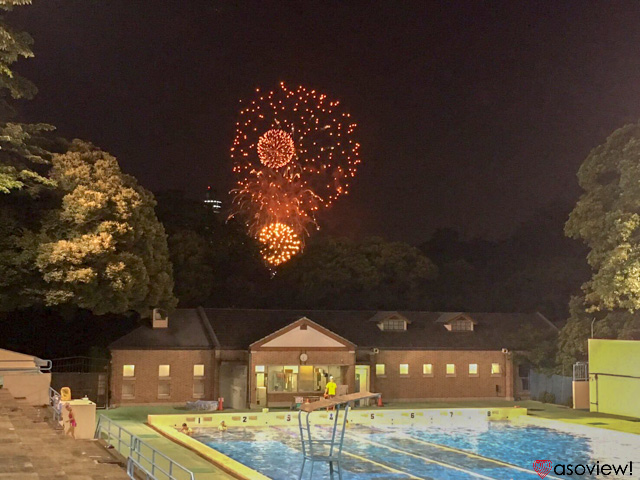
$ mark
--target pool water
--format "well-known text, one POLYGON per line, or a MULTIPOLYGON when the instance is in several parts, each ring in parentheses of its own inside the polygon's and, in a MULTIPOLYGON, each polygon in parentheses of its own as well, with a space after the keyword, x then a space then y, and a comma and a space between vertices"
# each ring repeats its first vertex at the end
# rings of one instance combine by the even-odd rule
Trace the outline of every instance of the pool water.
MULTIPOLYGON (((640 436, 595 429, 588 435, 571 433, 544 427, 493 421, 463 425, 411 427, 369 427, 353 426, 346 430, 342 463, 344 480, 394 479, 483 480, 541 480, 531 465, 537 459, 549 459, 555 464, 626 464, 636 460, 634 476, 640 476, 640 436)), ((275 480, 297 479, 303 462, 298 429, 293 427, 267 427, 258 428, 232 429, 223 433, 202 428, 195 432, 194 438, 205 444, 275 480)), ((555 475, 553 471, 545 478, 551 479, 568 478, 599 479, 630 478, 628 469, 626 476, 612 474, 599 476, 594 474, 555 475)), ((315 463, 313 479, 331 479, 327 464, 315 463)), ((328 427, 316 427, 320 435, 329 435, 328 427)), ((307 462, 304 478, 309 478, 310 468, 307 462)))

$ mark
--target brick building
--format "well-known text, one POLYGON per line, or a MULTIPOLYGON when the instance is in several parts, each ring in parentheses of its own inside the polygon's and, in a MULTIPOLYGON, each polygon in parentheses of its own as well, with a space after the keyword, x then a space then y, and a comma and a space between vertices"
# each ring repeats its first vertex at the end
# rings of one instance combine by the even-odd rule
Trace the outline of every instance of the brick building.
POLYGON ((543 330, 554 336, 558 329, 541 314, 436 312, 308 311, 280 310, 208 309, 177 309, 167 318, 154 318, 150 324, 140 327, 111 344, 112 364, 111 395, 116 404, 172 403, 224 397, 226 407, 238 408, 272 406, 288 406, 298 397, 321 396, 329 376, 334 376, 341 389, 350 392, 365 390, 379 392, 388 401, 410 401, 468 399, 511 399, 528 395, 528 369, 522 365, 515 365, 511 350, 519 332, 543 330))

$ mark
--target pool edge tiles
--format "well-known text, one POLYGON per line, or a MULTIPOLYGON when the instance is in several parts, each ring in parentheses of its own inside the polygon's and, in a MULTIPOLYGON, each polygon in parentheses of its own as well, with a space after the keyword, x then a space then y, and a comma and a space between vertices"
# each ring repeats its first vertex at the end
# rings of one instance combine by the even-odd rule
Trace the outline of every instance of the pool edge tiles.
POLYGON ((209 461, 233 477, 240 480, 271 480, 269 477, 227 456, 211 447, 196 440, 176 430, 173 426, 153 424, 149 421, 149 426, 183 447, 193 451, 200 456, 209 461))
MULTIPOLYGON (((492 421, 513 420, 519 417, 527 416, 527 409, 518 407, 500 407, 498 408, 470 408, 432 409, 428 408, 394 409, 375 408, 371 409, 354 409, 349 412, 349 422, 355 425, 376 426, 384 426, 439 423, 443 421, 458 420, 488 420, 492 421)), ((245 412, 241 413, 227 412, 179 414, 165 415, 148 415, 148 424, 154 426, 167 426, 175 429, 185 423, 190 427, 217 427, 223 420, 228 427, 257 427, 297 425, 298 411, 277 411, 275 412, 245 412)), ((313 424, 322 425, 331 425, 334 420, 334 412, 318 411, 309 416, 313 424)))

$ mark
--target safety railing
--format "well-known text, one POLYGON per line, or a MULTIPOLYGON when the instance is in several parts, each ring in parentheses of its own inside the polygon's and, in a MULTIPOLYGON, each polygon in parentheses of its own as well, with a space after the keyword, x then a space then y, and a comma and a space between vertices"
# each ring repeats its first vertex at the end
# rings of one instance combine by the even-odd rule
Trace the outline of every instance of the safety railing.
POLYGON ((130 479, 139 479, 144 475, 145 480, 155 480, 152 474, 136 461, 133 457, 129 457, 127 461, 127 473, 130 479))
POLYGON ((195 480, 193 472, 173 460, 106 416, 100 414, 94 438, 104 440, 127 459, 127 471, 131 479, 136 478, 136 471, 141 471, 149 480, 195 480))
POLYGON ((62 404, 61 397, 60 393, 53 388, 49 387, 49 408, 52 413, 52 419, 55 425, 55 426, 59 426, 60 422, 62 418, 62 404))
POLYGON ((0 360, 0 371, 5 372, 13 372, 36 373, 48 372, 51 371, 52 364, 51 360, 44 360, 37 357, 32 357, 25 359, 12 359, 0 360))

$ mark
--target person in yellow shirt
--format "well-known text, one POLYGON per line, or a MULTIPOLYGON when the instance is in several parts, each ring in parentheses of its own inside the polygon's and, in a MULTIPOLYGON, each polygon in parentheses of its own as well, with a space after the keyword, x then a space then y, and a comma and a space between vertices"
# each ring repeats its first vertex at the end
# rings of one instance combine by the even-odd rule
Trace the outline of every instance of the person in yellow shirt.
POLYGON ((329 380, 330 381, 326 384, 325 391, 325 398, 333 398, 336 394, 337 385, 334 381, 334 377, 330 375, 329 380))
POLYGON ((330 375, 329 380, 330 381, 326 384, 324 398, 329 399, 335 397, 336 393, 337 385, 334 381, 334 377, 330 375))

